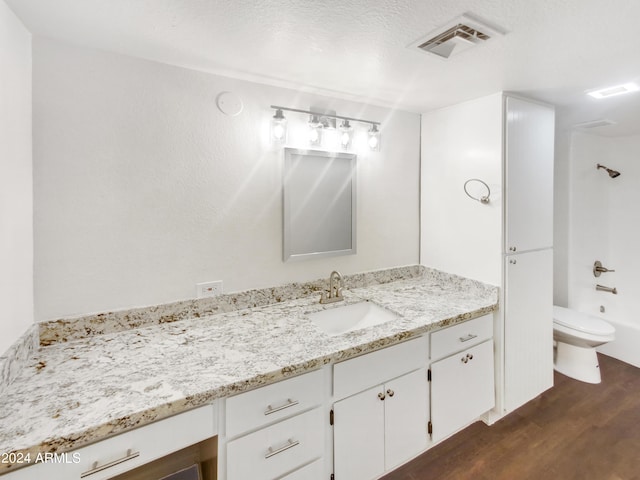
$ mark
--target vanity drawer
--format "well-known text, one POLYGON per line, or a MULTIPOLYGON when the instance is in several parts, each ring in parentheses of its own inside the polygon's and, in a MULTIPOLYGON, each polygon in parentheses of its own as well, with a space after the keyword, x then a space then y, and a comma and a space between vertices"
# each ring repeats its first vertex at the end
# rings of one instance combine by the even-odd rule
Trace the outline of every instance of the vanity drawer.
POLYGON ((321 458, 312 463, 301 468, 285 476, 280 478, 279 480, 317 480, 322 479, 323 471, 323 464, 321 458))
POLYGON ((217 435, 217 404, 197 408, 106 439, 65 454, 58 454, 60 458, 25 467, 0 477, 4 480, 31 480, 36 479, 59 480, 106 480, 186 447, 217 435))
POLYGON ((334 365, 334 400, 338 400, 362 391, 379 384, 400 376, 406 373, 423 367, 427 364, 428 352, 428 344, 427 337, 422 337, 360 356, 334 365))
POLYGON ((322 402, 324 378, 322 369, 305 374, 235 396, 226 399, 226 434, 229 439, 249 431, 291 416, 318 405, 322 402))
POLYGON ((227 446, 227 480, 272 480, 294 470, 300 466, 322 457, 324 445, 324 434, 322 409, 319 407, 229 442, 227 446))
POLYGON ((431 359, 437 359, 442 358, 461 350, 469 348, 486 340, 493 336, 493 315, 489 314, 431 333, 431 359))

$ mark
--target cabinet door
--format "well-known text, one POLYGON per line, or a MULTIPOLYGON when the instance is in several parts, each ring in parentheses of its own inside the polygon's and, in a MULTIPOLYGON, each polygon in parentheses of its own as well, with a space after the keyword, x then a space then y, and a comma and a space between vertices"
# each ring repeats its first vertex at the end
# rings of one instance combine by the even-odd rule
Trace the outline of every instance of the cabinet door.
POLYGON ((390 381, 385 386, 385 464, 386 470, 394 468, 427 448, 428 432, 428 385, 426 367, 390 381))
POLYGON ((431 387, 431 415, 433 431, 433 441, 439 441, 470 423, 482 414, 493 408, 495 404, 494 381, 493 341, 489 340, 472 348, 450 356, 431 365, 432 376, 431 387))
POLYGON ((553 251, 548 249, 516 255, 512 255, 505 259, 505 322, 504 340, 505 369, 504 382, 505 410, 511 411, 532 399, 553 385, 553 293, 552 289, 553 267, 553 251))
POLYGON ((385 388, 381 385, 334 403, 334 471, 336 479, 363 480, 369 480, 377 477, 384 473, 384 401, 379 398, 385 388))
POLYGON ((507 97, 506 102, 506 229, 505 250, 509 253, 525 251, 538 248, 551 247, 553 243, 553 175, 554 153, 554 110, 548 107, 514 98, 507 97))

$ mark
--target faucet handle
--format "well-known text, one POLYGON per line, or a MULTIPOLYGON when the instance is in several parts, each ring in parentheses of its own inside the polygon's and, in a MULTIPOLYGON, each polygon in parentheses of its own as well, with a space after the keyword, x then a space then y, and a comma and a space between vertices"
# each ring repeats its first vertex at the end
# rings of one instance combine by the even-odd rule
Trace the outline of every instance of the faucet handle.
POLYGON ((593 273, 595 277, 599 277, 602 273, 606 273, 615 272, 615 270, 604 267, 600 261, 595 261, 594 264, 593 269, 593 273))
POLYGON ((326 303, 327 303, 328 296, 326 291, 322 290, 324 291, 321 291, 321 295, 319 303, 323 304, 326 303))

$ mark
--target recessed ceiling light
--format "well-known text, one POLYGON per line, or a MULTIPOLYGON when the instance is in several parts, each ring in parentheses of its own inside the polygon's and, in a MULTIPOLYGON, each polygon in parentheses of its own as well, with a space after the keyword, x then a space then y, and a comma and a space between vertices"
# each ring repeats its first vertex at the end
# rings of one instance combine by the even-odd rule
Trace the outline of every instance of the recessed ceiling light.
POLYGON ((586 129, 596 128, 608 126, 613 126, 617 124, 617 123, 611 120, 607 119, 600 119, 578 123, 573 125, 575 128, 586 129))
POLYGON ((613 96, 634 92, 640 90, 640 86, 635 83, 631 82, 625 84, 603 88, 598 90, 587 92, 587 94, 597 99, 607 98, 613 96))

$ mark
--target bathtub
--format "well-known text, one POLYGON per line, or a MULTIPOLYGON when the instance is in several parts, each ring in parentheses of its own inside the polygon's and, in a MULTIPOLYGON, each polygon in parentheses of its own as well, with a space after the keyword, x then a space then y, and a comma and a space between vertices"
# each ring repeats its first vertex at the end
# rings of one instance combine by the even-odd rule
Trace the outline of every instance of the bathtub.
POLYGON ((640 327, 609 318, 605 320, 616 328, 616 340, 598 347, 597 351, 640 368, 640 327))

